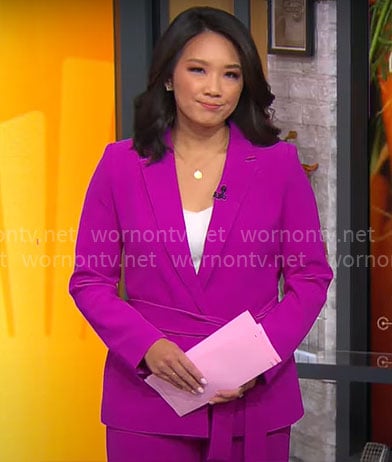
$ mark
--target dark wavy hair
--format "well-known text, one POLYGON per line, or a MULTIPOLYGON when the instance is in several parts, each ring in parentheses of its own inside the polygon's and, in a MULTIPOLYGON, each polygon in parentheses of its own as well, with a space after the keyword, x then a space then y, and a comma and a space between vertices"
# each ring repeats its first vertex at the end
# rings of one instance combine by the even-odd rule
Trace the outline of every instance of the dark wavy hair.
POLYGON ((244 86, 237 107, 229 118, 240 128, 246 138, 254 144, 264 146, 275 144, 278 140, 279 130, 272 123, 269 107, 274 99, 264 75, 260 58, 254 42, 247 28, 234 16, 222 10, 208 7, 195 7, 186 10, 177 16, 157 42, 152 59, 146 91, 135 98, 134 105, 134 132, 133 145, 141 157, 147 157, 153 162, 160 160, 167 149, 163 137, 166 130, 174 125, 176 114, 176 107, 173 93, 166 91, 165 84, 172 76, 175 66, 184 47, 189 40, 201 33, 207 31, 218 33, 230 40, 238 52, 242 68, 244 86))

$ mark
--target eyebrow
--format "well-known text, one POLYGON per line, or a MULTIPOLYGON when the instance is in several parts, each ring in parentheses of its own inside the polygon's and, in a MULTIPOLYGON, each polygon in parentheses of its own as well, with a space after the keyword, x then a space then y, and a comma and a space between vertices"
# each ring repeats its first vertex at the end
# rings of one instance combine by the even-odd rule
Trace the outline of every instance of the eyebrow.
MULTIPOLYGON (((206 61, 201 59, 195 58, 190 58, 185 61, 189 62, 193 62, 201 64, 206 66, 210 64, 206 61)), ((241 65, 236 63, 234 64, 230 64, 223 66, 227 69, 237 69, 241 70, 241 65)))

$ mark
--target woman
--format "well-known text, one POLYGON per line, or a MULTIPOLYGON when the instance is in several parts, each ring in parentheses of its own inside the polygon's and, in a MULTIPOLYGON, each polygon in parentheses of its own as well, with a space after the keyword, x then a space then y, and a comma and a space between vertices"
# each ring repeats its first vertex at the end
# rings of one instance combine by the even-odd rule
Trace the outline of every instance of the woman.
POLYGON ((70 285, 70 291, 80 309, 109 349, 105 368, 102 418, 107 427, 107 452, 109 462, 283 461, 288 461, 290 427, 303 413, 293 352, 310 329, 323 305, 332 275, 326 260, 314 196, 300 164, 294 146, 279 141, 277 129, 272 125, 268 110, 273 98, 264 76, 256 47, 246 28, 232 15, 213 8, 193 8, 178 15, 156 46, 146 92, 138 97, 135 104, 135 137, 108 146, 89 186, 81 219, 77 245, 77 263, 70 285), (206 380, 184 352, 246 309, 262 324, 270 340, 282 359, 280 364, 235 390, 223 390, 205 406, 180 418, 159 395, 143 381, 151 373, 190 393, 203 393, 206 380), (127 300, 122 300, 117 294, 122 260, 127 300), (278 285, 281 275, 284 279, 284 298, 278 301, 278 285))

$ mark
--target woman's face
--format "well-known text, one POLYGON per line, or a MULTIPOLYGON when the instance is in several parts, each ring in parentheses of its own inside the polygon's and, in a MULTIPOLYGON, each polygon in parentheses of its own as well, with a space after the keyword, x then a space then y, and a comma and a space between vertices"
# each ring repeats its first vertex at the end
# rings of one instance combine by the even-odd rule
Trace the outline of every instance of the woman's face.
POLYGON ((239 100, 243 86, 243 79, 239 56, 233 44, 222 35, 208 31, 200 34, 187 42, 175 67, 172 78, 174 94, 177 110, 177 124, 189 124, 207 128, 220 127, 235 109, 239 100))

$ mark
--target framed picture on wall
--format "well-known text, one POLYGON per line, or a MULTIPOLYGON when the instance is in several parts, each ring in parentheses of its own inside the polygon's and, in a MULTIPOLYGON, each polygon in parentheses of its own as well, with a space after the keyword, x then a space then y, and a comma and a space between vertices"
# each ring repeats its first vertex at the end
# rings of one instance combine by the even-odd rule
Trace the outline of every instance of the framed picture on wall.
POLYGON ((268 53, 273 54, 292 54, 309 56, 313 55, 314 45, 314 4, 313 0, 268 0, 268 53))

